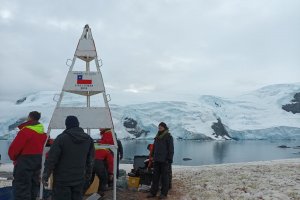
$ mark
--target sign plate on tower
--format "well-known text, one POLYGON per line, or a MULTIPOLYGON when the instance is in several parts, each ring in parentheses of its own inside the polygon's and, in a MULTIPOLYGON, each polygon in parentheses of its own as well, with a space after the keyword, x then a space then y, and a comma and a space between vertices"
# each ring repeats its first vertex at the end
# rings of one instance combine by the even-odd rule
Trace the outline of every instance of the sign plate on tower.
POLYGON ((69 71, 67 76, 66 81, 63 88, 64 91, 83 95, 87 95, 87 92, 90 92, 90 95, 100 93, 104 91, 104 83, 103 85, 101 74, 98 72, 69 71))
POLYGON ((110 116, 110 113, 109 108, 79 108, 81 107, 75 108, 68 108, 64 107, 64 108, 60 107, 55 109, 52 119, 49 125, 52 129, 65 129, 65 120, 67 116, 71 115, 76 116, 79 120, 81 129, 82 128, 98 129, 101 128, 112 128, 113 126, 110 116))

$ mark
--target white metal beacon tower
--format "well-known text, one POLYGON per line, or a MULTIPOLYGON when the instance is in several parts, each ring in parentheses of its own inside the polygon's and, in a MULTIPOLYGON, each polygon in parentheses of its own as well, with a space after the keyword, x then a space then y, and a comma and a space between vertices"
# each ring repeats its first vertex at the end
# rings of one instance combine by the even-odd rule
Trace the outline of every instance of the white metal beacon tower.
MULTIPOLYGON (((112 130, 114 145, 101 145, 102 148, 110 148, 114 153, 114 172, 113 195, 113 199, 116 200, 116 182, 117 160, 117 145, 112 118, 108 102, 108 97, 105 90, 104 83, 101 72, 95 44, 92 35, 90 27, 86 24, 80 38, 73 58, 55 109, 54 111, 48 127, 47 135, 49 138, 51 130, 58 129, 65 129, 65 120, 67 116, 72 115, 77 117, 80 123, 80 127, 87 130, 87 133, 90 134, 91 129, 107 128, 112 130), (66 92, 69 93, 86 96, 86 107, 63 107, 61 103, 66 92), (91 107, 90 101, 90 97, 97 94, 103 94, 104 106, 102 107, 91 107), (86 64, 86 71, 72 71, 77 58, 83 60, 86 64), (94 60, 96 67, 96 71, 90 71, 90 62, 94 60)), ((44 150, 42 162, 42 174, 44 169, 45 155, 49 148, 44 147, 44 150)), ((41 183, 39 199, 43 200, 43 186, 41 183)))

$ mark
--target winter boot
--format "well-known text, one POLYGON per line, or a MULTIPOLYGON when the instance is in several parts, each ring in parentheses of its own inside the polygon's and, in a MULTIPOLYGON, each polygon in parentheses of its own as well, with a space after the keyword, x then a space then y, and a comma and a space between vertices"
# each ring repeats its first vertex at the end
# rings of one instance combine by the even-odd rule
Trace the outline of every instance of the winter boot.
POLYGON ((151 193, 149 195, 148 194, 146 198, 155 198, 157 196, 151 193))
POLYGON ((159 199, 167 199, 167 196, 162 194, 159 196, 159 199))

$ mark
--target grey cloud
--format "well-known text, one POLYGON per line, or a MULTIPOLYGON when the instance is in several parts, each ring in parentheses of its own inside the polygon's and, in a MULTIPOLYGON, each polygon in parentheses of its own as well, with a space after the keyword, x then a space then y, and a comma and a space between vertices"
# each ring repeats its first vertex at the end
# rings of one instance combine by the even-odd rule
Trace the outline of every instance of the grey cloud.
POLYGON ((26 93, 42 90, 59 90, 62 86, 67 70, 65 64, 66 58, 72 58, 83 27, 86 23, 90 24, 97 47, 98 53, 103 60, 102 70, 105 82, 109 85, 108 89, 116 103, 130 103, 133 98, 138 102, 153 100, 157 97, 162 100, 177 100, 179 96, 195 98, 202 94, 213 94, 221 96, 227 96, 236 95, 268 84, 299 81, 300 67, 300 24, 299 1, 263 0, 251 0, 243 1, 231 0, 227 1, 217 0, 208 1, 200 0, 164 0, 142 1, 137 0, 93 1, 84 2, 80 1, 8 1, 0 0, 0 61, 1 78, 0 83, 0 89, 1 99, 20 96, 26 93))

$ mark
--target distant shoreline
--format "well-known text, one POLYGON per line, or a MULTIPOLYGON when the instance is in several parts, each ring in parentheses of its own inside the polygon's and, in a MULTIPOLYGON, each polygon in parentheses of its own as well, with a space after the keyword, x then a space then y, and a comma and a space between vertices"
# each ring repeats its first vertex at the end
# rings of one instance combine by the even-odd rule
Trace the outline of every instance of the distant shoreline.
MULTIPOLYGON (((196 166, 188 165, 173 165, 172 167, 175 169, 201 169, 207 167, 211 167, 230 166, 239 166, 258 165, 271 165, 281 163, 298 163, 299 165, 299 176, 300 174, 300 158, 293 158, 291 159, 284 159, 265 161, 261 161, 245 162, 231 163, 213 164, 196 166)), ((13 163, 7 163, 3 164, 0 164, 0 173, 3 172, 13 172, 13 163)), ((133 164, 120 164, 120 169, 123 169, 127 171, 132 165, 133 164)))

